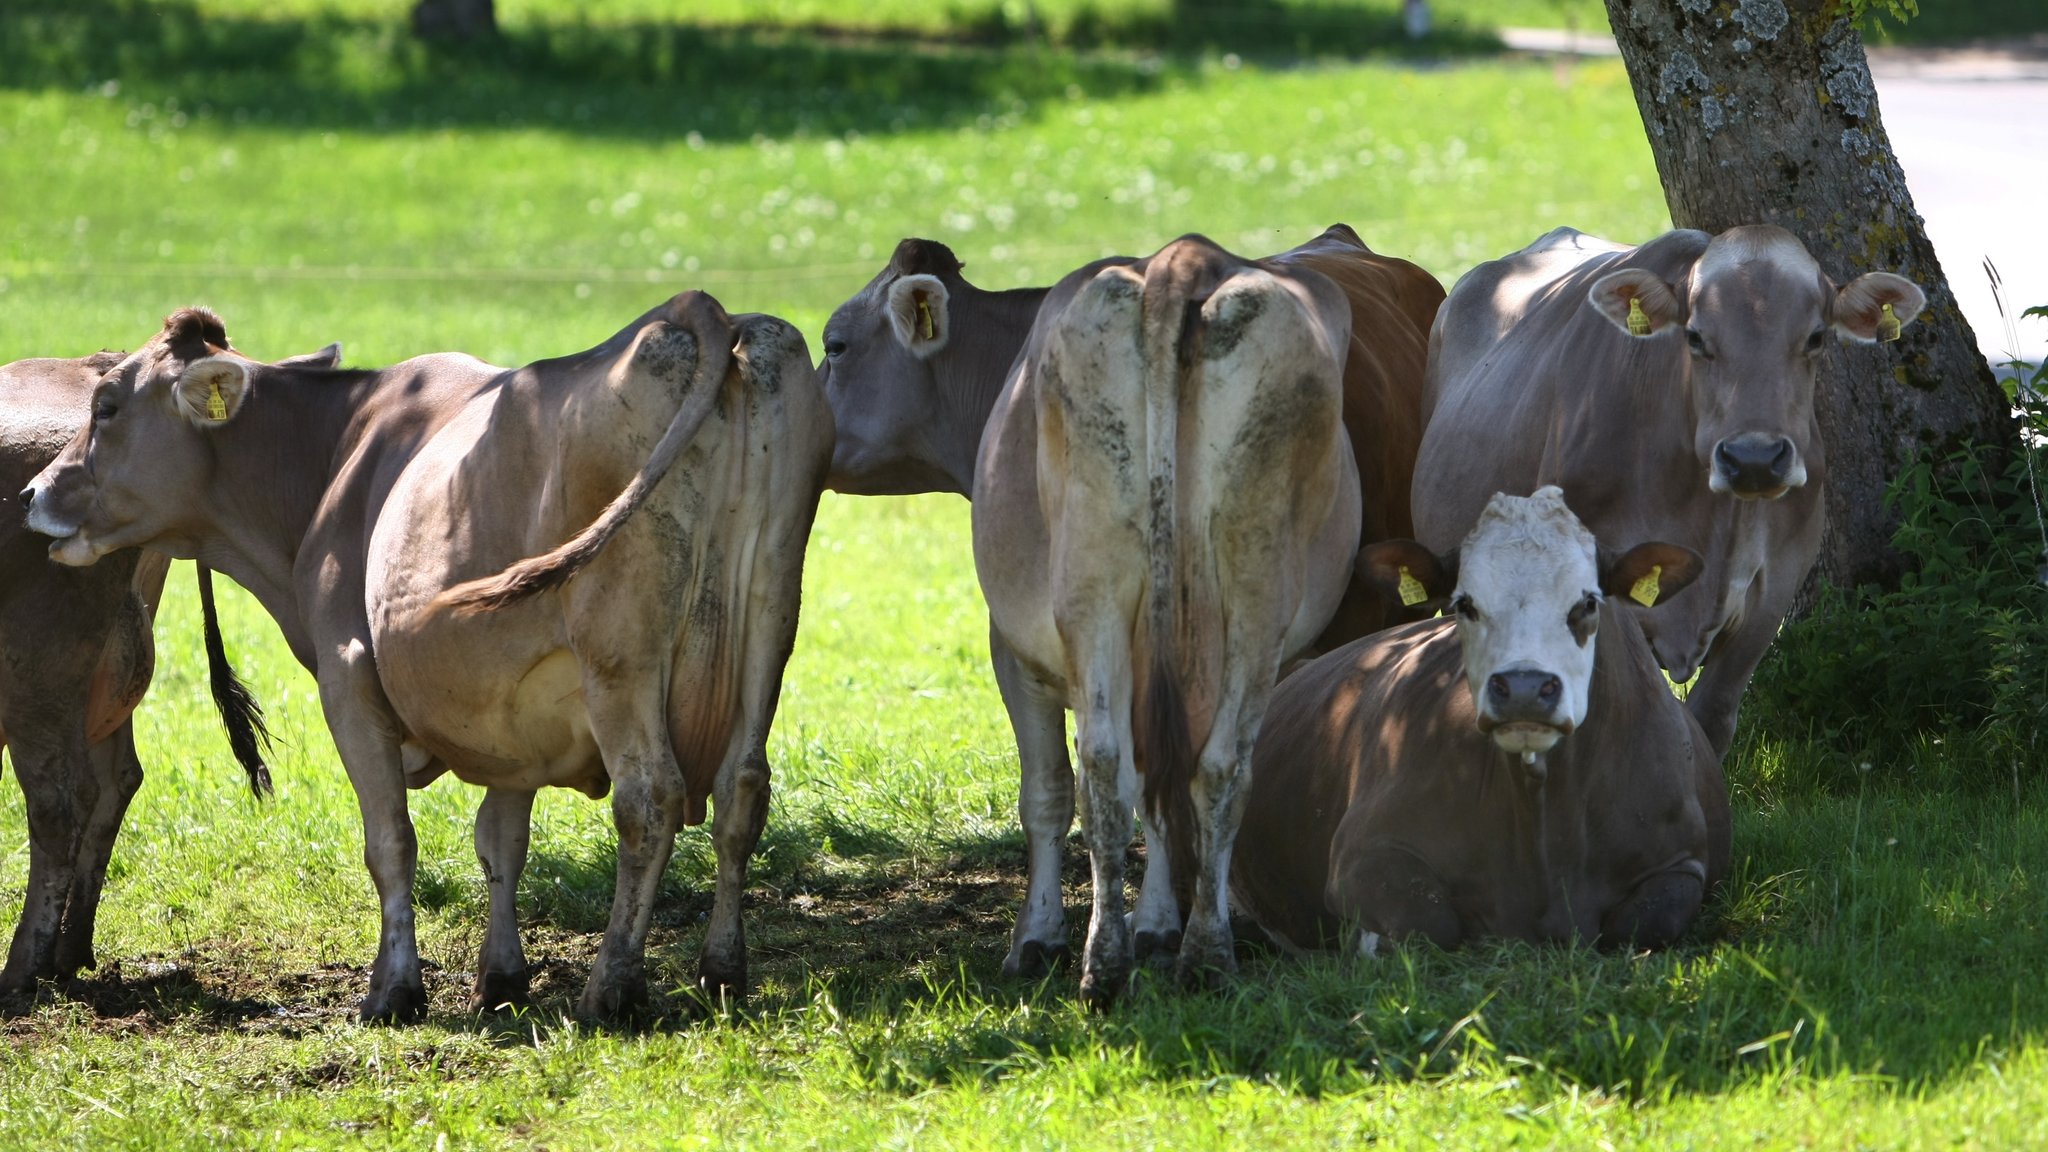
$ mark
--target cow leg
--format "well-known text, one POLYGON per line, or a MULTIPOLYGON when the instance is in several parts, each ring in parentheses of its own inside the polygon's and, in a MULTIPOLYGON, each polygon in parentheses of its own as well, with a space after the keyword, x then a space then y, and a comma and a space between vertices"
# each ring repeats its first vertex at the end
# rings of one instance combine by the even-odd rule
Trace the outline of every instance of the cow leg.
POLYGON ((80 840, 76 867, 57 945, 55 968, 57 976, 64 977, 95 967, 93 944, 97 911, 111 857, 124 815, 144 776, 134 744, 132 717, 87 753, 99 791, 80 840))
POLYGON ((1131 815, 1138 802, 1138 779, 1131 751, 1129 678, 1119 679, 1107 677, 1086 689, 1087 707, 1077 715, 1077 737, 1087 798, 1081 815, 1092 871, 1092 910, 1084 952, 1080 991, 1083 1002, 1096 1009, 1107 1008, 1124 989, 1134 962, 1130 928, 1124 914, 1125 857, 1132 835, 1131 815))
POLYGON ((1711 649, 1685 702, 1706 733, 1717 760, 1724 760, 1733 742, 1742 695, 1775 635, 1776 623, 1767 628, 1757 626, 1759 620, 1779 621, 1788 605, 1778 605, 1777 613, 1748 620, 1734 632, 1724 632, 1711 649))
POLYGON ((1622 901, 1606 912, 1602 917, 1599 942, 1604 945, 1658 950, 1674 942, 1691 925, 1704 900, 1703 864, 1693 860, 1688 867, 1683 865, 1651 876, 1643 881, 1622 901))
POLYGON ((81 725, 75 733, 45 741, 43 731, 31 735, 12 728, 10 746, 17 779, 24 794, 30 843, 30 867, 21 918, 15 932, 4 969, 0 969, 0 993, 26 989, 36 979, 55 975, 55 954, 67 900, 72 887, 82 834, 83 816, 94 805, 96 787, 83 767, 87 761, 81 725))
POLYGON ((1249 791, 1251 744, 1247 741, 1232 738, 1222 730, 1218 731, 1230 743, 1219 746, 1215 739, 1200 757, 1190 787, 1195 815, 1196 842, 1194 891, 1176 968, 1182 980, 1206 982, 1237 971, 1228 914, 1228 878, 1233 844, 1249 791))
POLYGON ((1384 847, 1359 849, 1345 825, 1341 823, 1333 844, 1331 873, 1324 896, 1327 907, 1347 922, 1361 925, 1360 949, 1369 955, 1377 954, 1384 941, 1423 936, 1445 950, 1457 947, 1467 934, 1448 887, 1429 864, 1403 849, 1384 847))
POLYGON ((1008 977, 1037 978, 1063 961, 1068 951, 1062 886, 1063 846, 1074 817, 1074 773, 1066 751, 1065 706, 1057 693, 1031 676, 993 627, 990 638, 993 668, 1018 746, 1020 769, 1019 815, 1027 846, 1027 891, 1001 971, 1008 977))
POLYGON ((1170 963, 1177 957, 1182 945, 1182 925, 1178 901, 1173 886, 1174 881, 1168 828, 1149 809, 1140 807, 1146 846, 1146 869, 1132 923, 1135 961, 1142 966, 1157 956, 1170 963))
POLYGON ((323 663, 318 676, 323 709, 340 758, 356 795, 364 829, 364 860, 378 894, 380 909, 379 943, 368 992, 359 1009, 364 1022, 411 1022, 425 1017, 426 1001, 416 937, 412 896, 417 864, 417 841, 408 808, 398 725, 384 698, 366 642, 355 638, 339 649, 333 662, 323 663))
POLYGON ((479 808, 474 833, 475 851, 486 880, 490 903, 487 934, 479 955, 474 1011, 484 1012, 528 1003, 529 969, 523 952, 516 912, 516 891, 527 860, 530 837, 530 821, 535 792, 493 787, 488 789, 479 808))
POLYGON ((644 949, 656 895, 685 807, 686 787, 670 741, 656 675, 625 677, 619 686, 602 684, 586 672, 585 690, 592 730, 614 784, 613 813, 618 836, 616 893, 606 930, 577 1013, 591 1019, 621 1018, 638 1012, 647 1001, 644 949))
POLYGON ((714 903, 699 963, 699 987, 717 998, 743 999, 748 987, 747 949, 744 930, 743 901, 748 864, 765 826, 771 791, 771 771, 763 746, 751 745, 738 763, 723 765, 714 785, 712 832, 717 861, 714 903))

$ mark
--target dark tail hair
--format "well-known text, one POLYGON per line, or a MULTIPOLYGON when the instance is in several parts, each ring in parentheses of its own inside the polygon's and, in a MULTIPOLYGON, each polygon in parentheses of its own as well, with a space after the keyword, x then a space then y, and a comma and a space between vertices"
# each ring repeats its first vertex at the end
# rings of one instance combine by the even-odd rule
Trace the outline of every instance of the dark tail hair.
POLYGON ((725 374, 736 358, 733 350, 722 350, 725 355, 714 358, 677 412, 649 458, 625 489, 581 532, 548 553, 514 563, 499 574, 466 582, 445 590, 436 600, 469 614, 495 610, 566 582, 598 555, 603 548, 649 496, 713 410, 724 384, 725 374))
POLYGON ((1174 892, 1184 920, 1191 910, 1197 856, 1194 806, 1190 788, 1195 756, 1182 688, 1169 656, 1155 643, 1155 654, 1140 712, 1136 744, 1144 753, 1143 793, 1146 806, 1165 826, 1167 845, 1147 845, 1148 854, 1163 852, 1171 871, 1174 892))
POLYGON ((248 775, 252 793, 259 799, 274 792, 271 773, 262 756, 262 748, 271 746, 272 741, 259 704, 238 677, 228 661, 219 625, 212 583, 212 570, 203 563, 196 566, 203 621, 203 632, 212 695, 227 733, 233 754, 248 775))

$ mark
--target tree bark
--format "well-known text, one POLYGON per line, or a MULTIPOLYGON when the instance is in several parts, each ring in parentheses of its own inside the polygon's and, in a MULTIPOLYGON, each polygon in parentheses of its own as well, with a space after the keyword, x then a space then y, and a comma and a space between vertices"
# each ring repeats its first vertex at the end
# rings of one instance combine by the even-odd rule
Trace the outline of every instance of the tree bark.
POLYGON ((497 33, 494 0, 419 0, 412 9, 411 20, 415 35, 430 40, 468 41, 497 33))
POLYGON ((1893 587, 1903 566, 1889 543, 1897 521, 1881 500, 1887 484, 1906 462, 1927 451, 1945 452, 1970 439, 2014 450, 2018 439, 2011 412, 1943 275, 1883 126, 1863 44, 1841 0, 1605 0, 1676 225, 1714 233, 1745 223, 1773 223, 1795 233, 1838 285, 1866 271, 1889 270, 1910 278, 1928 294, 1928 308, 1896 344, 1842 345, 1820 365, 1815 404, 1827 461, 1826 533, 1814 575, 1844 587, 1869 581, 1893 587))

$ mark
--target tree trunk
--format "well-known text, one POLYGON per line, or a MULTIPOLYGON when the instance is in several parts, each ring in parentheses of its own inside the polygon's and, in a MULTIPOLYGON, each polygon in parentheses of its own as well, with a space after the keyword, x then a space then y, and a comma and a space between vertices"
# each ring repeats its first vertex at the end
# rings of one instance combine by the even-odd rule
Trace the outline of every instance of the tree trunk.
POLYGON ((1928 308, 1896 344, 1843 345, 1820 366, 1815 402, 1827 461, 1826 533, 1814 575, 1844 586, 1865 582, 1895 585, 1901 565, 1888 544, 1897 521, 1882 505, 1885 487, 1901 466, 1925 450, 1946 451, 1969 439, 2014 449, 2017 426, 1941 271, 1883 127, 1863 45, 1841 0, 1606 0, 1675 224, 1714 233, 1744 223, 1772 223, 1795 233, 1838 285, 1866 271, 1887 270, 1910 278, 1928 294, 1928 308))
POLYGON ((427 40, 467 41, 496 34, 494 0, 419 0, 412 9, 411 20, 416 35, 427 40))

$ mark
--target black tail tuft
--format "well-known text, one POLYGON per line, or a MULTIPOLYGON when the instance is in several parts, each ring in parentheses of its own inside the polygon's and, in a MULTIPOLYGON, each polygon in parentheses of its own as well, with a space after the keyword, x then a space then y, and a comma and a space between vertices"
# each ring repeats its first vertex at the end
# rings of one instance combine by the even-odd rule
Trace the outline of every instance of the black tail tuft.
POLYGON ((262 749, 271 746, 271 736, 263 719, 261 707, 235 673, 227 658, 219 626, 213 591, 211 569, 200 563, 197 572, 203 620, 203 630, 212 694, 227 733, 233 754, 248 775, 252 792, 259 800, 273 791, 271 773, 262 756, 262 749))
POLYGON ((1148 845, 1148 853, 1163 852, 1171 870, 1176 898, 1184 916, 1191 907, 1196 863, 1195 814, 1190 790, 1195 758, 1183 692, 1169 661, 1162 655, 1155 658, 1147 683, 1137 744, 1142 753, 1144 798, 1147 809, 1167 828, 1167 846, 1148 845))

